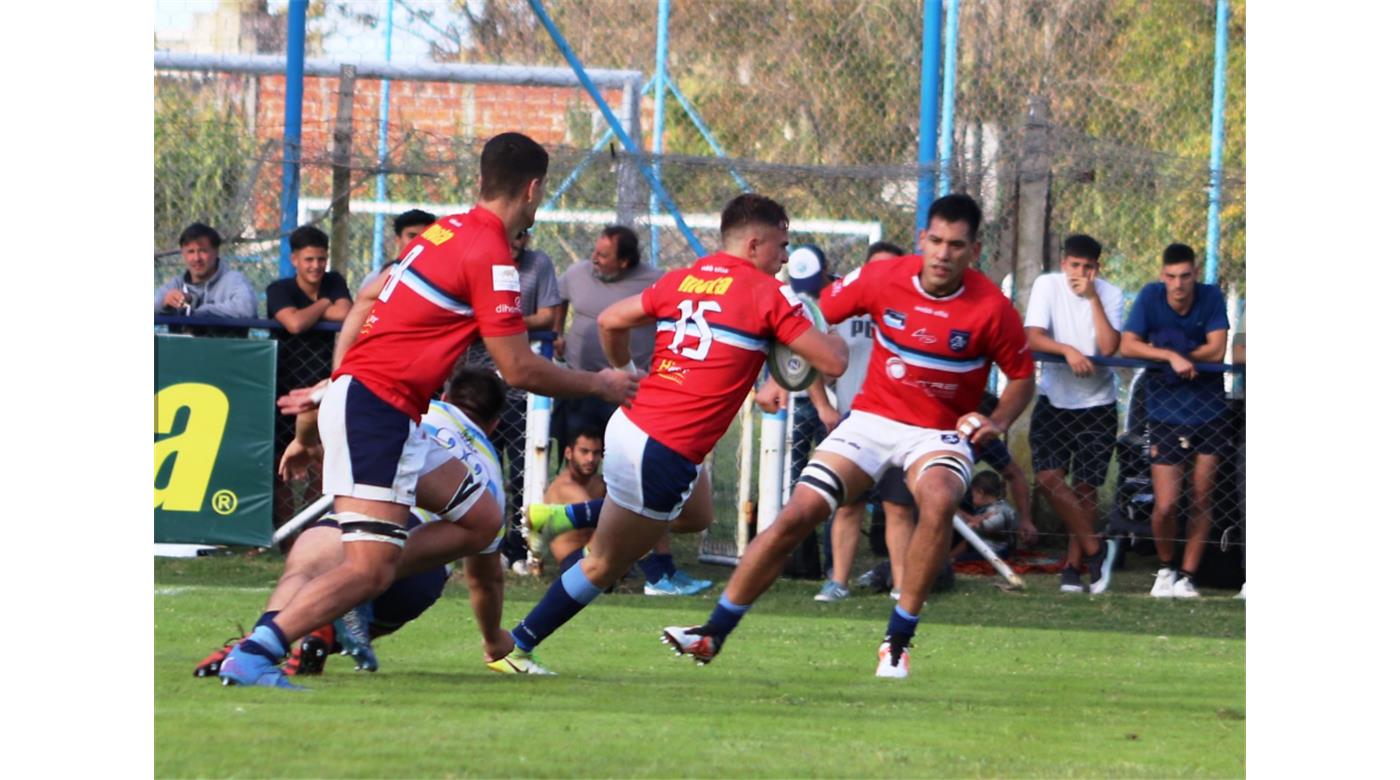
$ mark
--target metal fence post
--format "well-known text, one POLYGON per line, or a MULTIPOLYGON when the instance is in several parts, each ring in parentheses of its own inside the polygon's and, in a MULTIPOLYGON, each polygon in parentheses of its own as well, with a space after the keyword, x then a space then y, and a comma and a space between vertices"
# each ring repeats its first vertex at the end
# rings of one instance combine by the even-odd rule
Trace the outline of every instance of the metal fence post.
POLYGON ((1222 184, 1222 161, 1224 141, 1225 76, 1226 72, 1228 41, 1228 21, 1229 15, 1228 0, 1217 0, 1215 55, 1212 112, 1212 137, 1210 159, 1210 174, 1205 279, 1206 283, 1216 283, 1218 274, 1220 227, 1220 207, 1222 184))
POLYGON ((349 247, 349 203, 351 192, 351 182, 350 169, 353 125, 352 118, 355 81, 355 65, 341 65, 339 84, 335 129, 333 136, 332 159, 332 213, 330 259, 330 269, 345 275, 347 271, 347 259, 349 247))
POLYGON ((919 171, 915 237, 912 243, 917 246, 917 234, 926 227, 926 214, 934 198, 934 180, 932 168, 936 158, 936 134, 938 103, 937 85, 940 54, 939 32, 941 25, 942 0, 924 0, 922 61, 920 75, 920 110, 918 156, 919 171))
POLYGON ((1022 312, 1026 308, 1032 283, 1044 270, 1048 252, 1050 163, 1048 145, 1048 101, 1042 96, 1031 96, 1028 101, 1028 110, 1023 141, 1024 147, 1017 178, 1015 220, 1015 259, 1013 288, 1016 294, 1015 303, 1022 312))
POLYGON ((283 277, 293 276, 289 235, 297 226, 298 202, 300 182, 300 157, 306 20, 308 0, 290 0, 288 10, 286 78, 284 93, 284 132, 279 274, 283 277))

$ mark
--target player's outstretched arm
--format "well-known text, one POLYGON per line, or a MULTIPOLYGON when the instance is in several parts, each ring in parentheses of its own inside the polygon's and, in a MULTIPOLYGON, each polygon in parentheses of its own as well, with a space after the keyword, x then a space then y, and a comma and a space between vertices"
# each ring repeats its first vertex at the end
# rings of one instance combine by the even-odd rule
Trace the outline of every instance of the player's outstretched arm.
MULTIPOLYGON (((603 311, 599 316, 598 325, 601 345, 610 365, 620 369, 631 370, 633 366, 630 351, 630 341, 629 334, 631 329, 651 324, 656 320, 645 311, 641 295, 637 294, 616 302, 603 311)), ((650 366, 639 366, 635 368, 642 373, 647 373, 650 366)))
POLYGON ((349 310, 343 319, 341 329, 337 335, 332 360, 332 371, 338 368, 345 354, 357 338, 375 303, 393 267, 386 266, 374 281, 360 290, 349 310))
POLYGON ((842 375, 847 368, 849 357, 849 350, 844 340, 835 334, 825 333, 814 327, 805 331, 788 345, 796 353, 808 361, 810 365, 822 374, 833 377, 842 375))
POLYGON ((466 558, 465 573, 473 612, 482 635, 483 657, 488 664, 505 656, 514 648, 514 640, 500 626, 503 609, 504 579, 499 553, 473 555, 466 558))
POLYGON ((588 372, 564 368, 535 354, 530 350, 526 334, 521 332, 508 336, 483 336, 483 342, 507 384, 531 392, 552 397, 571 397, 593 395, 612 404, 628 405, 637 392, 638 379, 627 372, 615 370, 588 372))

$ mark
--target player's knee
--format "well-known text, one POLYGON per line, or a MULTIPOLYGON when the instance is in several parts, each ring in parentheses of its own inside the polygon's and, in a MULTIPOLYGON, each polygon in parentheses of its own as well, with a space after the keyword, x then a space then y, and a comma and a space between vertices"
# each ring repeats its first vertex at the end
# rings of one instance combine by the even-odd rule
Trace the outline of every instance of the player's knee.
POLYGON ((801 507, 803 516, 814 515, 813 523, 823 521, 845 503, 846 491, 844 481, 838 473, 827 465, 812 460, 807 464, 799 475, 797 485, 807 487, 823 500, 827 510, 825 514, 821 514, 819 510, 810 510, 805 507, 801 507))
POLYGON ((915 496, 920 507, 955 508, 961 500, 971 480, 971 467, 966 461, 959 457, 951 455, 940 455, 929 459, 920 467, 915 478, 915 496))

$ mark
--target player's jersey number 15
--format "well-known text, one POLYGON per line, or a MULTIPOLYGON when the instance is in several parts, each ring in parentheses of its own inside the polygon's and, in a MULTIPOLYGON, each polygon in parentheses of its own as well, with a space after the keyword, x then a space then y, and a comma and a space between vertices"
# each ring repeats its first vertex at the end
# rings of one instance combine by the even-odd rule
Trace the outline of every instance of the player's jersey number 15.
POLYGON ((681 315, 675 325, 675 334, 667 349, 686 358, 703 361, 707 356, 713 341, 713 333, 705 317, 707 312, 721 312, 721 307, 718 302, 710 300, 697 301, 686 299, 677 304, 681 315), (680 347, 689 334, 690 323, 694 323, 699 342, 694 346, 680 347))

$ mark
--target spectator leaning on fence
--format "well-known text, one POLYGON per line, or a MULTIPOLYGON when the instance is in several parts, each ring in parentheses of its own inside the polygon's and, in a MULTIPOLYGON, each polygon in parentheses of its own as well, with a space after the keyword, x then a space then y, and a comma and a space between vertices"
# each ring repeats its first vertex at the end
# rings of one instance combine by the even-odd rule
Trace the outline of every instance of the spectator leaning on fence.
POLYGON ((1098 277, 1101 244, 1090 236, 1076 233, 1063 241, 1059 272, 1040 275, 1033 284, 1026 310, 1026 338, 1031 350, 1064 357, 1064 363, 1046 361, 1041 367, 1038 396, 1031 417, 1030 444, 1035 477, 1069 534, 1068 550, 1060 587, 1063 592, 1085 592, 1079 571, 1082 559, 1097 555, 1104 542, 1094 535, 1098 489, 1105 480, 1117 433, 1116 388, 1114 372, 1091 362, 1089 356, 1112 356, 1120 346, 1124 295, 1118 287, 1098 277), (1073 487, 1066 480, 1072 469, 1073 487))
POLYGON ((1170 244, 1164 252, 1160 281, 1148 284, 1138 295, 1123 331, 1122 354, 1127 357, 1166 361, 1170 371, 1151 371, 1147 377, 1147 413, 1154 501, 1152 525, 1160 566, 1150 595, 1161 598, 1197 598, 1194 579, 1204 551, 1213 516, 1212 494, 1221 457, 1228 452, 1230 436, 1222 373, 1198 371, 1192 362, 1219 362, 1224 358, 1228 326, 1224 298, 1218 286, 1196 283, 1196 255, 1188 245, 1170 244), (1191 466, 1187 539, 1180 569, 1173 571, 1178 505, 1187 464, 1191 466))
MULTIPOLYGON (((351 298, 345 278, 336 272, 327 270, 329 239, 323 231, 310 225, 299 227, 290 234, 291 262, 295 270, 295 276, 274 281, 266 289, 267 315, 278 322, 284 330, 273 330, 273 336, 278 340, 277 379, 276 394, 280 396, 295 388, 313 384, 328 376, 336 336, 335 332, 310 330, 321 321, 342 322, 350 310, 351 298)), ((292 437, 295 422, 290 416, 278 415, 275 427, 275 462, 292 437)), ((280 494, 277 507, 279 518, 284 519, 291 511, 280 494)))
POLYGON ((187 270, 167 281, 155 294, 155 313, 204 317, 251 318, 256 316, 257 296, 253 286, 243 274, 226 266, 218 254, 223 239, 215 229, 203 223, 193 223, 182 232, 178 241, 187 270))

